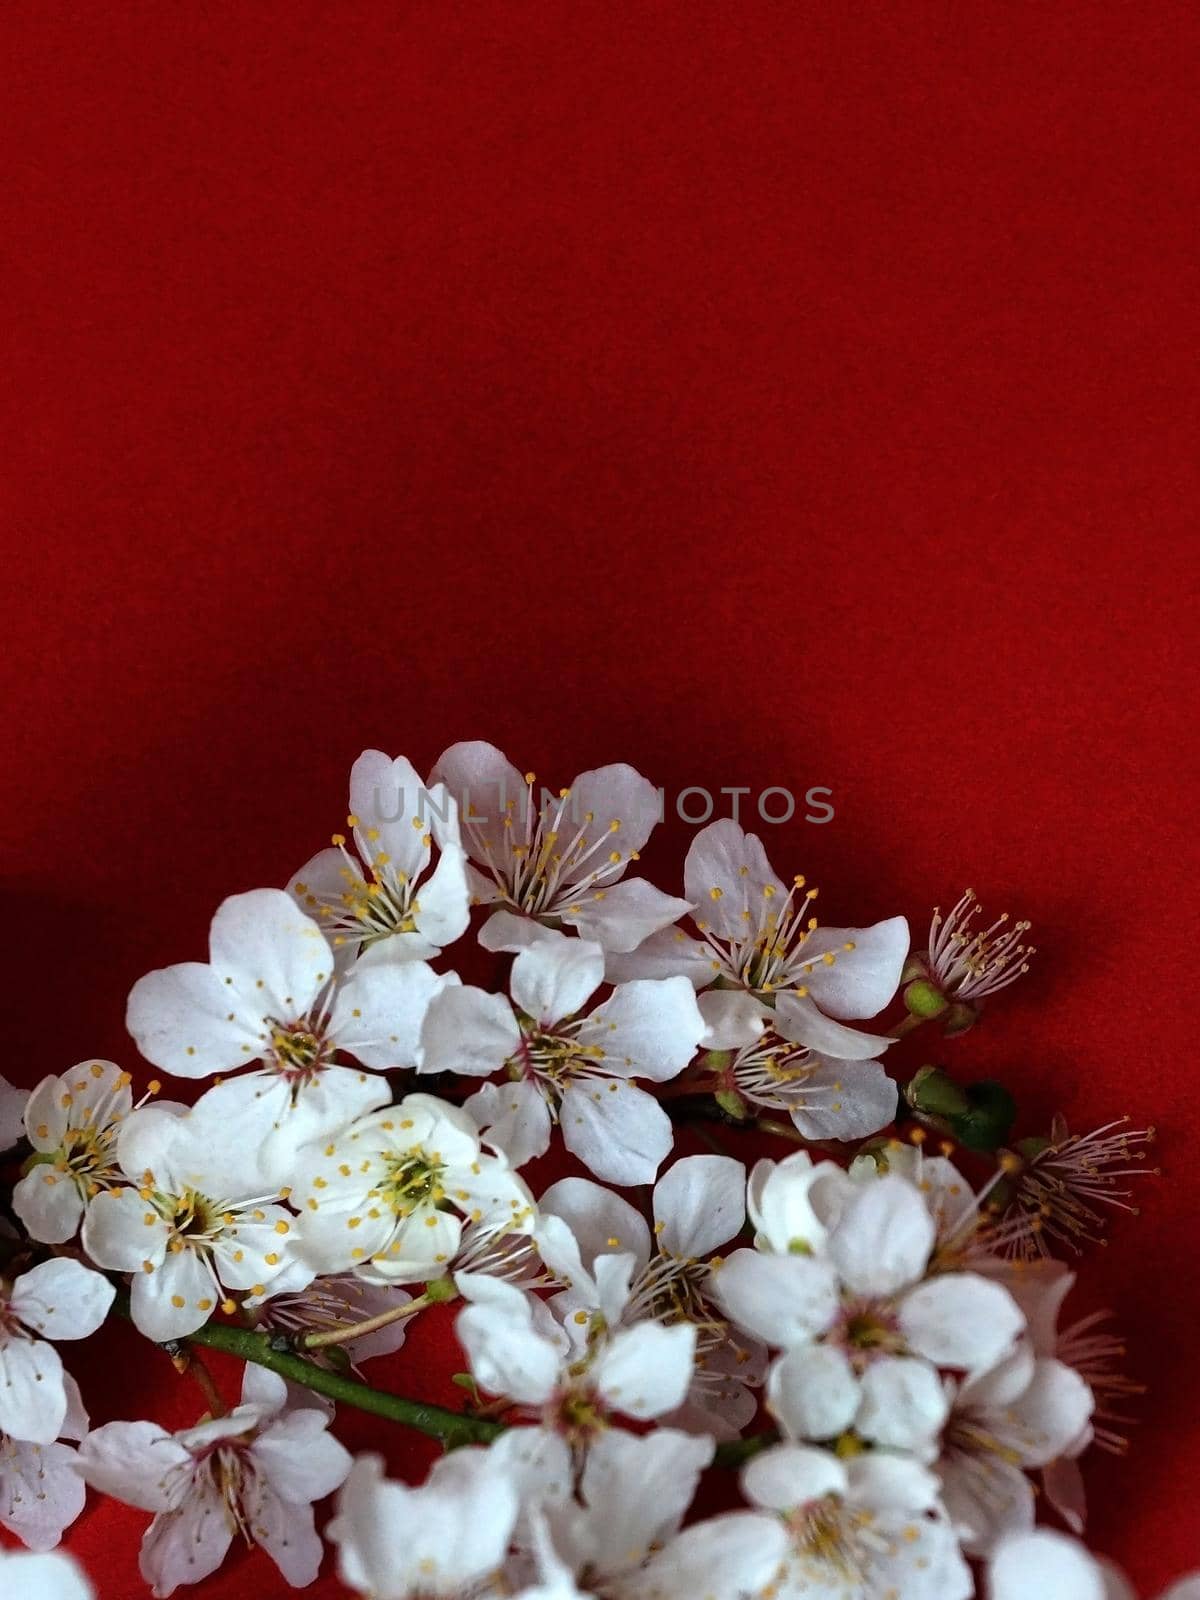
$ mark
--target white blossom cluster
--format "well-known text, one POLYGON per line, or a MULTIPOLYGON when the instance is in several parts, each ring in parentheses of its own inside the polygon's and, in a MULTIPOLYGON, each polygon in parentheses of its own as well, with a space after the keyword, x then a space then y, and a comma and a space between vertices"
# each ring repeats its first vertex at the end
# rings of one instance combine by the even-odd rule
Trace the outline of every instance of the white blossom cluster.
MULTIPOLYGON (((1110 1129, 1008 1143, 971 1134, 975 1102, 926 1068, 901 1091, 882 1063, 891 1045, 925 1021, 961 1032, 1025 967, 1024 923, 976 929, 970 890, 914 952, 903 916, 859 928, 820 925, 812 887, 777 877, 758 838, 726 819, 694 837, 679 898, 630 873, 658 820, 657 791, 628 765, 606 766, 548 793, 486 743, 450 748, 425 782, 408 762, 368 750, 353 766, 347 827, 288 884, 227 898, 213 917, 207 957, 150 972, 130 992, 126 1022, 138 1051, 157 1071, 204 1087, 169 1101, 109 1060, 87 1061, 21 1092, 0 1081, 0 1151, 11 1151, 10 1225, 0 1222, 0 1522, 28 1551, 0 1550, 0 1596, 81 1600, 104 1589, 54 1550, 92 1488, 149 1513, 140 1569, 156 1597, 209 1576, 237 1541, 262 1547, 291 1586, 313 1582, 326 1552, 314 1508, 338 1493, 325 1533, 344 1584, 378 1600, 860 1600, 1110 1600, 1130 1593, 1124 1579, 1084 1550, 1083 1455, 1117 1440, 1129 1382, 1096 1319, 1059 1327, 1074 1275, 1050 1250, 1093 1235, 1149 1136, 1110 1129), (199 1379, 208 1409, 182 1432, 138 1419, 92 1427, 56 1345, 90 1337, 113 1311, 199 1379), (362 1369, 396 1353, 416 1315, 441 1315, 458 1351, 463 1411, 411 1405, 362 1369), (379 1456, 352 1457, 335 1436, 335 1402, 362 1404, 456 1444, 416 1488, 387 1479, 379 1456), (200 1356, 209 1342, 247 1358, 238 1401, 223 1400, 200 1356), (684 1154, 675 1138, 706 1105, 714 1153, 684 1154), (767 1131, 787 1153, 753 1161, 722 1146, 767 1131), (1040 1505, 1068 1532, 1034 1525, 1040 1505), (464 979, 490 964, 493 988, 464 979)), ((1170 1590, 1170 1600, 1200 1597, 1197 1578, 1170 1590)))

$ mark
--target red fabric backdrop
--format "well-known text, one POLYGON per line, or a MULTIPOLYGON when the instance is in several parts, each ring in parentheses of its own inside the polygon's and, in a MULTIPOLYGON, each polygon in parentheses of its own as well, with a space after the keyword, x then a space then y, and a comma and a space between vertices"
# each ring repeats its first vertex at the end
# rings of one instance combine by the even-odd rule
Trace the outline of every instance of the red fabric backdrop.
MULTIPOLYGON (((1125 1111, 1163 1125, 1164 1178, 1089 1268, 1130 1331, 1130 1368, 1153 1384, 1130 1461, 1093 1461, 1094 1537, 1151 1588, 1196 1559, 1193 1232, 1197 1095, 1179 1014, 1191 1000, 1192 896, 1189 543, 1197 507, 1196 8, 1185 4, 527 4, 18 4, 5 7, 7 203, 5 810, 2 889, 10 944, 3 1070, 28 1082, 95 1052, 138 1065, 121 1029, 125 993, 146 968, 201 955, 208 916, 225 892, 283 881, 341 818, 349 762, 371 743, 428 764, 451 739, 486 736, 555 781, 595 762, 628 758, 663 784, 830 786, 836 821, 767 830, 781 866, 810 874, 833 921, 925 912, 966 884, 1037 921, 1037 972, 945 1059, 1015 1081, 1034 1124, 1058 1107, 1083 1124, 1125 1111)), ((79 1364, 94 1417, 193 1412, 190 1388, 123 1332, 89 1344, 79 1364)), ((71 1537, 109 1600, 141 1596, 135 1546, 144 1516, 94 1505, 71 1537)), ((208 1586, 213 1598, 280 1592, 273 1568, 255 1554, 208 1586)), ((445 1393, 435 1327, 414 1338, 415 1387, 445 1393)), ((688 834, 678 826, 647 853, 651 874, 672 883, 688 834)), ((345 1437, 359 1447, 380 1430, 348 1417, 345 1437)), ((392 1437, 398 1471, 424 1455, 392 1437)))

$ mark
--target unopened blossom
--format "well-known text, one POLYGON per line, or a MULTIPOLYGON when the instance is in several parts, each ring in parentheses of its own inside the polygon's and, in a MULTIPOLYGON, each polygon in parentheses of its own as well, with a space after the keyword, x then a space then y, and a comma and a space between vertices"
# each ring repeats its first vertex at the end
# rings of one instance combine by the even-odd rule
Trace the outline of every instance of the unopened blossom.
POLYGON ((88 1419, 75 1381, 66 1373, 62 1374, 68 1405, 59 1440, 48 1443, 28 1442, 0 1432, 0 1525, 16 1536, 29 1550, 49 1551, 58 1545, 66 1528, 76 1521, 85 1504, 85 1487, 76 1467, 76 1453, 70 1442, 82 1439, 88 1430, 88 1419))
POLYGON ((737 1048, 720 1069, 720 1081, 750 1103, 786 1113, 802 1137, 814 1140, 855 1140, 867 1138, 894 1120, 898 1101, 897 1086, 876 1059, 846 1060, 831 1058, 787 1039, 770 1023, 756 1039, 737 1048))
POLYGON ((742 1488, 750 1504, 778 1513, 788 1534, 790 1547, 784 1565, 772 1583, 774 1600, 824 1600, 849 1595, 858 1600, 965 1600, 974 1593, 971 1576, 939 1501, 937 1478, 911 1457, 879 1451, 842 1458, 830 1451, 785 1443, 770 1448, 747 1463, 742 1474, 742 1488))
POLYGON ((13 1190, 13 1208, 33 1239, 47 1243, 61 1243, 75 1236, 87 1204, 95 1195, 123 1180, 116 1156, 116 1141, 121 1125, 133 1108, 130 1075, 110 1061, 84 1061, 65 1074, 48 1076, 30 1093, 23 1115, 24 1130, 37 1158, 13 1190))
POLYGON ((76 1340, 88 1337, 101 1326, 115 1297, 114 1287, 105 1277, 76 1261, 64 1258, 42 1262, 12 1280, 0 1276, 0 1432, 20 1441, 48 1444, 58 1439, 68 1418, 69 1394, 59 1353, 49 1341, 76 1340))
POLYGON ((464 1600, 497 1592, 493 1583, 505 1561, 520 1506, 516 1483, 486 1449, 467 1446, 437 1461, 422 1486, 413 1487, 385 1478, 383 1460, 374 1454, 357 1457, 338 1498, 337 1513, 326 1532, 338 1549, 339 1575, 347 1586, 372 1600, 464 1600))
POLYGON ((564 1145, 598 1176, 622 1184, 651 1182, 674 1140, 670 1120, 655 1097, 635 1083, 639 1077, 658 1084, 676 1077, 691 1061, 705 1026, 687 979, 636 980, 618 985, 608 997, 585 1011, 605 974, 601 947, 586 940, 551 934, 517 954, 511 973, 511 999, 467 986, 448 987, 432 999, 421 1033, 421 1070, 481 1076, 504 1071, 504 1082, 487 1085, 465 1103, 490 1142, 519 1166, 548 1149, 554 1122, 561 1127, 564 1145))
POLYGON ((985 929, 971 926, 981 909, 974 891, 968 888, 945 918, 937 908, 933 914, 927 951, 916 953, 904 971, 908 982, 904 996, 911 1010, 919 1016, 936 1016, 947 1012, 953 1004, 962 1010, 951 1031, 963 1031, 972 1021, 981 1001, 1011 984, 1028 971, 1028 960, 1035 948, 1022 942, 1031 925, 1027 920, 1012 921, 1005 912, 985 929))
MULTIPOLYGON (((997 1550, 990 1565, 985 1593, 987 1600, 1067 1600, 1137 1600, 1136 1592, 1120 1570, 1110 1562, 1094 1556, 1075 1540, 1050 1529, 1039 1528, 1006 1540, 997 1550)), ((1200 1572, 1173 1582, 1158 1600, 1200 1600, 1200 1572)))
POLYGON ((232 1309, 231 1291, 258 1293, 291 1262, 295 1216, 282 1204, 279 1192, 264 1186, 255 1148, 243 1146, 241 1128, 231 1140, 229 1127, 202 1102, 189 1113, 181 1114, 160 1106, 134 1111, 122 1126, 116 1150, 125 1185, 99 1193, 89 1204, 81 1234, 87 1255, 104 1269, 131 1273, 131 1313, 138 1330, 155 1341, 179 1339, 201 1326, 224 1301, 232 1309))
POLYGON ((366 750, 357 758, 351 771, 347 825, 351 835, 333 834, 332 845, 311 858, 290 886, 299 905, 318 922, 338 955, 401 961, 433 957, 466 931, 471 900, 466 875, 466 856, 460 841, 457 803, 441 784, 426 786, 405 757, 390 758, 378 750, 366 750), (439 851, 436 866, 429 871, 434 843, 439 851))
POLYGON ((388 1086, 379 1071, 414 1065, 421 1025, 428 1002, 445 981, 424 962, 357 962, 344 978, 336 974, 334 952, 320 927, 281 890, 263 889, 230 897, 217 910, 210 933, 210 963, 186 963, 147 974, 134 986, 128 1001, 126 1024, 146 1059, 179 1077, 203 1078, 257 1063, 252 1071, 225 1080, 207 1092, 232 1127, 262 1146, 262 1163, 277 1181, 287 1182, 289 1164, 299 1144, 336 1132, 350 1120, 388 1101, 388 1086), (341 1055, 353 1057, 358 1066, 342 1064, 341 1055))
POLYGON ((763 1345, 734 1331, 711 1298, 712 1267, 717 1251, 740 1233, 745 1215, 745 1173, 741 1163, 720 1155, 697 1155, 675 1162, 657 1182, 652 1196, 653 1234, 638 1211, 620 1196, 585 1179, 567 1178, 551 1186, 540 1199, 540 1254, 570 1286, 550 1304, 568 1328, 588 1325, 597 1314, 613 1327, 653 1321, 667 1327, 686 1322, 696 1330, 695 1367, 685 1404, 663 1421, 718 1438, 735 1437, 757 1411, 756 1391, 767 1366, 763 1345), (619 1254, 633 1256, 631 1271, 612 1279, 606 1258, 619 1254))
POLYGON ((797 876, 788 888, 774 873, 760 840, 731 819, 721 819, 702 830, 693 841, 685 863, 685 897, 691 903, 695 937, 679 925, 653 934, 629 954, 609 957, 608 974, 615 981, 636 977, 687 976, 698 991, 707 1027, 704 1044, 719 1051, 754 1043, 770 1025, 783 1039, 836 1059, 859 1060, 879 1057, 891 1038, 846 1026, 847 1021, 875 1017, 894 996, 909 948, 908 924, 903 917, 890 918, 865 929, 820 928, 812 909, 818 892, 797 876))
POLYGON ((1049 1255, 1056 1244, 1078 1253, 1083 1244, 1100 1239, 1106 1222, 1104 1207, 1137 1214, 1128 1180, 1146 1176, 1152 1170, 1143 1164, 1156 1137, 1155 1128, 1132 1129, 1126 1116, 1084 1134, 1071 1134, 1063 1117, 1056 1116, 1049 1137, 1022 1140, 1015 1151, 1003 1152, 1002 1161, 1007 1181, 997 1190, 997 1208, 1006 1220, 1023 1219, 1027 1225, 1020 1230, 1010 1252, 1028 1259, 1049 1255))
POLYGON ((179 1585, 196 1583, 217 1569, 237 1536, 266 1550, 288 1583, 300 1588, 315 1580, 324 1548, 315 1530, 312 1504, 340 1486, 351 1468, 351 1457, 327 1431, 328 1414, 315 1406, 287 1410, 288 1389, 281 1377, 249 1363, 245 1369, 241 1402, 234 1410, 173 1434, 151 1421, 112 1422, 88 1434, 79 1449, 79 1467, 88 1484, 126 1503, 156 1514, 142 1540, 139 1569, 156 1597, 169 1596, 179 1585))
MULTIPOLYGON (((582 1453, 614 1414, 644 1420, 662 1417, 681 1406, 692 1381, 697 1330, 686 1321, 667 1327, 653 1321, 612 1328, 602 1314, 560 1326, 546 1307, 509 1283, 482 1275, 459 1273, 454 1281, 467 1304, 456 1320, 456 1331, 479 1387, 491 1395, 504 1397, 549 1434, 559 1436, 582 1453)), ((598 1265, 602 1283, 601 1298, 622 1299, 620 1286, 633 1272, 633 1256, 625 1253, 605 1257, 598 1265)))
POLYGON ((630 765, 620 763, 581 773, 570 786, 552 794, 538 787, 535 773, 522 773, 495 747, 479 740, 452 745, 438 761, 431 781, 441 782, 459 803, 463 843, 475 866, 469 870, 474 903, 499 907, 501 915, 481 931, 481 942, 491 949, 516 949, 537 937, 538 925, 572 930, 612 951, 627 951, 689 910, 687 903, 663 893, 641 877, 625 877, 629 865, 637 860, 662 812, 658 791, 630 765))
POLYGON ((377 1280, 412 1282, 442 1277, 459 1248, 464 1221, 486 1222, 513 1231, 531 1231, 536 1213, 530 1193, 504 1157, 484 1152, 474 1120, 463 1110, 428 1095, 416 1094, 350 1124, 335 1138, 301 1151, 293 1178, 292 1198, 302 1217, 301 1256, 323 1274, 368 1267, 377 1280))
POLYGON ((23 1600, 95 1600, 95 1592, 82 1570, 71 1558, 59 1553, 33 1553, 0 1549, 0 1594, 18 1596, 23 1600))

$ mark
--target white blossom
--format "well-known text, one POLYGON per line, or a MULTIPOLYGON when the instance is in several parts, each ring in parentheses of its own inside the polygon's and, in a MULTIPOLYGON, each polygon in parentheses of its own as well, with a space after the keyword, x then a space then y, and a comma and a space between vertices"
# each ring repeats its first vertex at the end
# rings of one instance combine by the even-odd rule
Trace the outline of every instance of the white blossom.
POLYGON ((75 1236, 89 1199, 123 1180, 116 1158, 116 1140, 122 1123, 133 1109, 130 1075, 109 1061, 86 1061, 62 1075, 45 1077, 28 1097, 23 1114, 24 1131, 38 1159, 13 1190, 13 1207, 32 1238, 45 1243, 61 1243, 75 1236))
POLYGON ((115 1498, 156 1514, 142 1541, 139 1569, 156 1597, 169 1596, 179 1585, 195 1583, 218 1569, 236 1535, 264 1547, 288 1583, 301 1588, 316 1578, 323 1547, 315 1531, 312 1504, 340 1486, 351 1468, 351 1457, 327 1432, 328 1414, 315 1406, 286 1410, 288 1394, 284 1380, 260 1367, 246 1365, 241 1402, 233 1411, 172 1434, 151 1421, 112 1422, 88 1434, 79 1448, 79 1467, 87 1482, 115 1498))
POLYGON ((279 1182, 287 1182, 288 1168, 300 1144, 335 1133, 348 1122, 389 1100, 383 1069, 414 1066, 422 1020, 430 998, 450 977, 436 975, 425 962, 357 962, 344 978, 335 972, 334 952, 321 929, 284 891, 264 889, 230 897, 218 908, 210 933, 210 964, 188 963, 150 973, 135 984, 128 1001, 127 1025, 145 1058, 181 1078, 204 1078, 257 1062, 255 1070, 225 1080, 208 1091, 223 1117, 261 1147, 262 1165, 279 1182), (339 1063, 343 1052, 369 1071, 339 1063))
POLYGON ((865 929, 820 928, 811 908, 817 892, 797 876, 789 889, 775 876, 760 840, 731 819, 723 819, 702 830, 691 843, 685 866, 685 891, 698 937, 690 937, 683 927, 666 928, 651 936, 630 953, 610 955, 607 970, 611 980, 684 974, 703 992, 700 1002, 707 1026, 704 1045, 721 1052, 755 1042, 769 1025, 785 1040, 838 1060, 864 1060, 881 1055, 891 1038, 846 1026, 847 1021, 874 1017, 894 997, 908 950, 909 930, 904 917, 893 917, 865 929))
POLYGON ((553 1185, 541 1198, 539 1244, 542 1256, 570 1286, 550 1304, 560 1319, 580 1325, 599 1313, 611 1327, 653 1320, 667 1327, 686 1322, 696 1331, 695 1368, 684 1405, 661 1419, 665 1423, 721 1438, 735 1437, 753 1419, 767 1358, 763 1345, 734 1331, 711 1299, 712 1267, 717 1251, 740 1233, 745 1214, 745 1172, 740 1162, 718 1155, 697 1155, 675 1162, 658 1181, 652 1196, 653 1235, 640 1214, 623 1198, 585 1179, 567 1178, 553 1185), (634 1259, 629 1275, 611 1278, 608 1256, 628 1254, 634 1259))
POLYGON ((625 878, 660 817, 661 801, 655 788, 629 765, 617 764, 581 773, 570 786, 553 794, 535 793, 536 775, 520 773, 497 748, 480 740, 456 744, 444 752, 432 774, 459 802, 464 845, 476 866, 469 871, 474 902, 504 908, 483 930, 480 941, 493 950, 516 950, 537 937, 539 926, 566 927, 614 952, 629 950, 689 910, 687 902, 665 895, 641 877, 625 878))
POLYGON ((503 1157, 483 1152, 475 1123, 463 1110, 425 1094, 415 1094, 352 1123, 327 1144, 310 1146, 299 1154, 292 1196, 303 1220, 299 1249, 304 1260, 324 1274, 359 1268, 387 1281, 412 1282, 442 1276, 459 1248, 465 1219, 516 1232, 532 1230, 536 1210, 528 1190, 503 1157))
POLYGON ((303 867, 290 887, 299 905, 319 923, 340 960, 357 954, 390 961, 429 959, 466 932, 470 902, 465 854, 460 841, 457 803, 442 785, 423 785, 413 765, 403 757, 392 759, 377 750, 366 750, 358 757, 351 771, 347 822, 354 848, 352 852, 343 834, 334 834, 331 847, 320 852, 303 867), (433 843, 438 847, 437 865, 429 872, 433 843))
POLYGON ((705 1027, 687 979, 641 980, 619 985, 605 1000, 583 1012, 604 977, 604 955, 597 944, 552 933, 516 956, 511 975, 512 1000, 471 987, 445 988, 429 1005, 421 1035, 421 1071, 451 1071, 480 1076, 504 1070, 506 1078, 471 1095, 466 1105, 492 1144, 519 1166, 548 1149, 554 1122, 560 1124, 565 1146, 599 1176, 623 1184, 651 1181, 672 1145, 672 1124, 659 1102, 634 1081, 640 1077, 659 1084, 677 1076, 690 1061, 705 1027))
POLYGON ((76 1467, 76 1453, 69 1441, 82 1440, 88 1429, 88 1419, 75 1380, 66 1373, 62 1376, 68 1405, 59 1440, 48 1443, 35 1443, 0 1434, 0 1523, 32 1550, 42 1552, 58 1546, 65 1529, 77 1519, 85 1504, 85 1487, 76 1467))
POLYGON ((131 1273, 131 1315, 140 1332, 157 1342, 182 1338, 206 1322, 218 1304, 228 1301, 230 1291, 258 1293, 293 1260, 294 1215, 281 1204, 279 1194, 265 1187, 256 1163, 257 1151, 231 1139, 219 1116, 204 1101, 186 1115, 158 1105, 134 1112, 123 1124, 117 1144, 118 1161, 128 1186, 105 1190, 90 1201, 83 1225, 83 1243, 89 1257, 104 1269, 131 1273))
POLYGON ((60 1357, 49 1340, 75 1340, 89 1337, 103 1322, 115 1296, 114 1287, 105 1277, 76 1261, 63 1258, 40 1263, 11 1281, 0 1277, 0 1431, 19 1441, 48 1444, 58 1439, 67 1420, 69 1396, 60 1357))

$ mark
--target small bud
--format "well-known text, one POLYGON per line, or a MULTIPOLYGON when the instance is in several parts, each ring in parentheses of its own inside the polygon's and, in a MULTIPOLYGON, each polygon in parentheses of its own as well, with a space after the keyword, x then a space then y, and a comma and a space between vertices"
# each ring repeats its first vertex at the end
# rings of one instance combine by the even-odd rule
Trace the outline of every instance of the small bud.
POLYGON ((1007 1144, 1016 1115, 1016 1106, 1011 1093, 1001 1084, 990 1079, 967 1085, 966 1093, 970 1108, 965 1114, 948 1117, 947 1121, 956 1138, 967 1148, 984 1152, 994 1152, 1007 1144))
POLYGON ((722 1089, 715 1092, 714 1099, 721 1110, 729 1117, 737 1121, 746 1121, 749 1115, 747 1106, 741 1095, 735 1089, 722 1089))
POLYGON ((910 1014, 923 1020, 935 1018, 947 1011, 949 1003, 939 989, 926 978, 922 977, 910 981, 904 989, 903 1000, 910 1014))
POLYGON ((732 1051, 709 1050, 704 1053, 702 1060, 703 1065, 706 1070, 715 1075, 723 1074, 729 1067, 732 1062, 734 1054, 732 1051))
POLYGON ((458 1290, 452 1279, 446 1275, 426 1283, 423 1292, 424 1298, 432 1304, 441 1304, 450 1302, 458 1297, 458 1290))
POLYGON ((905 1097, 912 1109, 929 1116, 947 1118, 965 1115, 971 1110, 971 1104, 967 1094, 942 1068, 926 1064, 916 1074, 906 1087, 905 1097))

